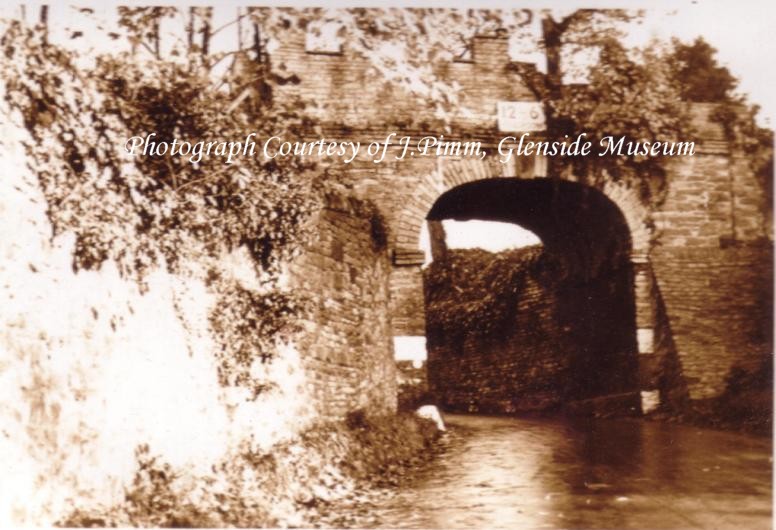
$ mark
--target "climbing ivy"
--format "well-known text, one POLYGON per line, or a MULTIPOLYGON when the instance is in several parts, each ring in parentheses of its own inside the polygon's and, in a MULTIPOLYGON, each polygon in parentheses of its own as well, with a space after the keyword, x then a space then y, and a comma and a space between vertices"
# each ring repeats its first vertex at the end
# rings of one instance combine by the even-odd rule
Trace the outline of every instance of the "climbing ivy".
POLYGON ((457 342, 462 343, 467 336, 496 338, 506 336, 505 327, 513 325, 519 300, 529 276, 552 275, 559 263, 544 251, 541 245, 511 250, 495 254, 478 249, 454 250, 446 259, 433 262, 424 272, 427 336, 432 337, 444 337, 451 343, 457 342))
POLYGON ((270 389, 273 385, 258 378, 253 371, 254 362, 258 360, 263 363, 270 361, 277 341, 289 338, 300 329, 297 318, 307 306, 307 300, 301 296, 278 292, 260 293, 241 286, 238 282, 223 279, 219 281, 217 310, 211 312, 209 319, 218 343, 216 354, 219 361, 218 377, 221 384, 225 386, 238 386, 249 389, 255 397, 265 390, 270 389))
MULTIPOLYGON (((695 140, 695 133, 689 125, 688 106, 681 98, 680 87, 668 59, 671 51, 655 44, 654 49, 628 50, 617 40, 611 39, 601 44, 598 61, 589 69, 589 79, 587 85, 569 86, 553 104, 560 127, 558 134, 566 133, 571 138, 582 131, 595 147, 606 137, 623 138, 633 142, 690 142, 695 140)), ((662 200, 666 185, 666 157, 608 153, 604 156, 582 156, 557 160, 558 169, 569 171, 590 185, 599 186, 606 180, 618 180, 626 182, 638 190, 645 204, 654 206, 662 200)))
POLYGON ((43 27, 29 28, 11 21, 0 42, 5 80, 4 101, 30 134, 24 143, 29 163, 43 193, 54 234, 75 233, 73 270, 96 269, 109 260, 116 263, 121 274, 144 285, 148 272, 159 267, 179 274, 198 274, 209 283, 218 300, 209 318, 217 339, 221 383, 260 389, 249 374, 252 361, 270 359, 276 341, 292 330, 291 322, 302 301, 275 287, 281 264, 297 252, 305 234, 306 219, 320 206, 317 181, 311 177, 311 165, 294 156, 270 161, 258 156, 240 157, 227 165, 218 157, 204 157, 194 164, 184 157, 129 155, 123 149, 128 137, 155 133, 158 142, 214 140, 240 141, 253 131, 257 137, 276 135, 299 137, 306 124, 302 102, 290 98, 274 102, 251 96, 249 87, 262 72, 261 66, 237 55, 233 67, 219 77, 212 73, 212 59, 199 53, 163 58, 130 52, 107 52, 92 58, 48 42, 43 27), (241 286, 218 271, 221 257, 238 248, 247 249, 263 287, 259 293, 241 286))

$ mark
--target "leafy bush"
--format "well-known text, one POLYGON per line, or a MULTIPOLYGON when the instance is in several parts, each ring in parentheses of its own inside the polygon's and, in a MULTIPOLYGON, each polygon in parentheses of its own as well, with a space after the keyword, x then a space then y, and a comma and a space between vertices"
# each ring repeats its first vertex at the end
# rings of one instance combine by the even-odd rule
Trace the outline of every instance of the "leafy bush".
POLYGON ((294 440, 279 444, 269 452, 255 452, 244 449, 234 455, 228 455, 205 477, 193 477, 173 468, 150 453, 146 445, 136 450, 137 468, 132 485, 127 489, 124 502, 109 508, 79 508, 60 523, 66 526, 249 527, 284 526, 310 526, 325 513, 329 504, 355 495, 370 484, 395 484, 408 465, 419 462, 431 454, 428 450, 440 434, 432 422, 407 413, 396 416, 370 417, 361 411, 354 411, 349 422, 322 424, 310 429, 294 440))
POLYGON ((32 140, 25 145, 50 207, 50 217, 56 233, 72 229, 78 236, 80 246, 73 265, 77 268, 94 268, 107 259, 117 260, 124 272, 141 275, 151 266, 163 263, 174 271, 186 257, 218 257, 224 252, 245 245, 263 269, 269 269, 289 253, 312 206, 309 166, 296 157, 266 160, 259 156, 240 157, 227 166, 219 157, 205 157, 191 164, 186 157, 158 156, 126 156, 120 147, 132 136, 156 133, 154 141, 171 143, 175 138, 193 143, 202 139, 239 141, 254 131, 258 137, 279 134, 291 137, 301 134, 304 121, 299 111, 303 103, 293 100, 266 105, 246 104, 232 108, 238 94, 222 88, 224 82, 243 88, 259 71, 246 65, 224 80, 213 79, 206 61, 192 57, 189 61, 141 60, 129 53, 99 55, 93 67, 83 67, 74 53, 44 41, 42 33, 13 24, 2 40, 9 76, 6 86, 6 101, 20 113, 32 140))
POLYGON ((318 184, 311 176, 312 165, 296 157, 268 160, 258 155, 239 157, 225 165, 221 157, 205 157, 193 162, 184 156, 128 155, 122 151, 128 138, 156 133, 155 142, 243 141, 250 132, 258 138, 275 135, 299 137, 307 125, 303 103, 290 97, 278 102, 262 97, 253 90, 264 77, 264 68, 241 54, 234 55, 234 65, 221 77, 213 75, 212 66, 218 59, 196 53, 164 59, 127 52, 103 53, 91 61, 66 48, 49 43, 42 28, 27 28, 13 21, 0 41, 6 78, 4 100, 20 117, 31 138, 24 145, 47 202, 47 212, 55 235, 69 231, 76 235, 73 270, 99 268, 107 259, 116 262, 122 274, 141 283, 151 270, 162 267, 173 273, 194 275, 206 279, 219 298, 210 319, 220 349, 216 353, 222 361, 221 383, 248 386, 257 393, 262 383, 251 380, 249 369, 253 359, 268 360, 272 355, 274 344, 294 329, 290 324, 303 301, 275 288, 280 265, 297 253, 306 233, 306 220, 320 205, 318 184), (255 291, 237 284, 222 267, 219 258, 240 247, 247 249, 263 288, 255 291))

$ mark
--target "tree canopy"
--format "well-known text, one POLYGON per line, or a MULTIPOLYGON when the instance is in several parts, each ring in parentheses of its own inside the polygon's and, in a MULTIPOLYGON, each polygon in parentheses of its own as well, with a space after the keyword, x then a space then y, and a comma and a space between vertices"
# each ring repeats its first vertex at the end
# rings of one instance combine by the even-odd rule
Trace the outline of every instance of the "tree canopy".
POLYGON ((674 50, 672 56, 674 73, 681 91, 682 98, 688 101, 701 102, 726 102, 732 98, 732 91, 737 87, 737 81, 727 68, 719 65, 715 57, 716 50, 699 36, 695 41, 689 44, 674 39, 673 44, 674 50))

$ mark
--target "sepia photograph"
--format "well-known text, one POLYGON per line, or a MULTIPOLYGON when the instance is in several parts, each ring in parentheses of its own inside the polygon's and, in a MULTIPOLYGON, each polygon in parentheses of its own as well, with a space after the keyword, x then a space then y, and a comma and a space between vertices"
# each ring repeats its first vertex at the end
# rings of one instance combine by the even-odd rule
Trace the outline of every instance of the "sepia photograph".
POLYGON ((451 0, 406 1, 170 2, 0 3, 0 527, 100 528, 641 529, 767 530, 773 528, 774 128, 776 121, 776 4, 761 0, 455 2, 451 0))

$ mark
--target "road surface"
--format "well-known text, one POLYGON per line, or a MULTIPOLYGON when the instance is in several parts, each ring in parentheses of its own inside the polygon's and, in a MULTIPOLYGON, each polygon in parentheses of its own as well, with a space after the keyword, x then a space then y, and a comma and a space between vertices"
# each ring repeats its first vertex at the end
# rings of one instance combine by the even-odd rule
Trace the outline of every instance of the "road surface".
POLYGON ((382 490, 348 506, 333 507, 338 516, 328 520, 327 525, 366 528, 486 528, 533 529, 547 528, 632 529, 721 529, 754 530, 771 528, 772 454, 771 439, 671 424, 633 420, 533 420, 477 416, 445 415, 450 431, 443 452, 398 488, 382 490))

